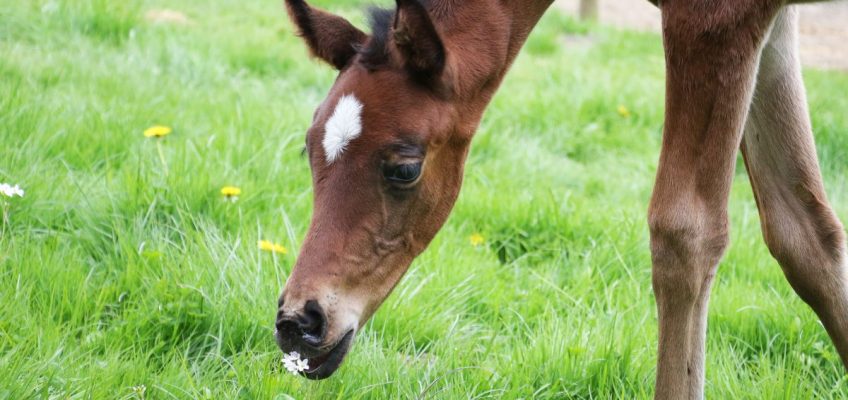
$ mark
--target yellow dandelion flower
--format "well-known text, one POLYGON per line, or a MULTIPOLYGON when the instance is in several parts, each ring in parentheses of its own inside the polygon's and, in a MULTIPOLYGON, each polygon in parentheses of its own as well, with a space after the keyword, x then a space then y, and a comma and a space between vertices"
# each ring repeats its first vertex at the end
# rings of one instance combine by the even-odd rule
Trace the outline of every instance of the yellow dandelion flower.
POLYGON ((241 194, 242 190, 240 188, 232 186, 226 186, 221 189, 221 193, 225 198, 227 200, 235 202, 241 194))
POLYGON ((172 132, 172 128, 167 126, 155 125, 144 131, 143 135, 148 138, 154 137, 159 138, 166 136, 172 132))
POLYGON ((472 246, 477 247, 481 245, 485 242, 485 239, 481 234, 477 233, 473 233, 469 238, 469 240, 472 246))
POLYGON ((619 115, 625 118, 630 117, 631 113, 629 109, 625 106, 624 105, 620 105, 617 107, 617 111, 619 115))
POLYGON ((260 240, 258 243, 258 247, 260 250, 272 252, 282 254, 288 254, 288 250, 284 246, 265 240, 260 240))

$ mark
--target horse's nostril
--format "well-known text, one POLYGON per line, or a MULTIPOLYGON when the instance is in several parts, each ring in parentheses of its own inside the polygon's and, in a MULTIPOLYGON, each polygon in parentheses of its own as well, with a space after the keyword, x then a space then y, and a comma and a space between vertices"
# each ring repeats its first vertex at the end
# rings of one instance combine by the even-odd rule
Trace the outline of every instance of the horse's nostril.
POLYGON ((310 347, 320 347, 324 339, 326 333, 327 325, 326 319, 322 309, 317 301, 311 300, 305 304, 304 309, 297 316, 289 315, 285 315, 282 309, 278 312, 277 320, 275 324, 280 339, 292 344, 298 343, 306 345, 310 347))
POLYGON ((326 328, 326 321, 323 310, 316 300, 310 300, 305 304, 304 313, 301 319, 302 323, 300 327, 304 334, 304 339, 308 342, 314 341, 315 342, 320 343, 323 338, 326 328))
POLYGON ((281 311, 276 321, 275 326, 279 334, 284 337, 297 337, 302 335, 302 332, 300 328, 300 324, 296 320, 292 318, 283 316, 281 311))

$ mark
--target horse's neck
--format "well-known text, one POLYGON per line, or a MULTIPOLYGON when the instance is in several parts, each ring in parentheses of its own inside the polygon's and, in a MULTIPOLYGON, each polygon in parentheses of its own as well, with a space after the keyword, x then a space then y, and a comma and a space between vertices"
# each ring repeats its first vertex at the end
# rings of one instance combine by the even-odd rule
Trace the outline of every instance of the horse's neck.
POLYGON ((467 101, 471 112, 477 111, 481 114, 532 30, 553 0, 431 0, 429 7, 432 14, 443 31, 445 42, 449 52, 450 65, 456 92, 467 101))
POLYGON ((500 4, 510 13, 512 22, 512 31, 510 39, 511 50, 513 49, 512 57, 513 59, 526 40, 530 32, 553 2, 553 0, 495 0, 500 4))

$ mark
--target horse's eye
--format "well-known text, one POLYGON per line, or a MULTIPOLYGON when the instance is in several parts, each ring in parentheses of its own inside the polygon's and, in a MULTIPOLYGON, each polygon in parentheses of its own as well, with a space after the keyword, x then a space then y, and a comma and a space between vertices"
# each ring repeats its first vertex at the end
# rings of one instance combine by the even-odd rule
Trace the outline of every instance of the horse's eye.
POLYGON ((420 177, 422 168, 422 162, 416 163, 407 163, 392 165, 384 165, 383 172, 384 177, 390 182, 403 185, 413 183, 420 177))

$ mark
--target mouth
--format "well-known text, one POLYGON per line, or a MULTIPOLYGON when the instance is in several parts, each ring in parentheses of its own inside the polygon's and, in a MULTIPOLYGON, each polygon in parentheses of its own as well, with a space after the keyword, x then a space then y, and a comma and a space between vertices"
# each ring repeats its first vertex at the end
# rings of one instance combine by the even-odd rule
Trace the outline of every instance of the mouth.
POLYGON ((309 368, 300 374, 311 380, 320 380, 330 377, 340 366, 348 352, 352 343, 354 336, 354 330, 350 329, 329 351, 321 355, 309 358, 308 361, 309 368))

